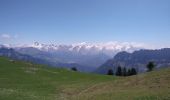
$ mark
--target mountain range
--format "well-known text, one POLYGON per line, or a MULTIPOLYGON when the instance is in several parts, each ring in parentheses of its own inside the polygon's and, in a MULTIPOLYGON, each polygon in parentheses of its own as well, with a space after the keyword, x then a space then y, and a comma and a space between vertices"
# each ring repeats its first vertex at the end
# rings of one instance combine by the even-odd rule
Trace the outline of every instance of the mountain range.
POLYGON ((139 49, 143 48, 141 45, 133 43, 122 43, 116 42, 100 43, 96 44, 84 43, 80 43, 68 45, 62 45, 48 44, 44 44, 37 42, 32 43, 34 44, 29 45, 25 44, 27 45, 1 45, 1 47, 11 48, 15 50, 17 52, 24 55, 28 55, 35 58, 40 59, 42 59, 50 62, 50 65, 52 62, 52 65, 70 68, 70 66, 78 67, 80 71, 92 71, 98 67, 106 61, 111 58, 116 54, 119 52, 123 51, 132 52, 139 49))
POLYGON ((154 63, 156 67, 156 69, 167 67, 169 67, 170 65, 170 48, 163 48, 165 49, 151 50, 142 50, 134 51, 133 53, 129 53, 124 51, 119 53, 114 56, 114 58, 110 59, 107 61, 102 65, 95 71, 96 73, 105 74, 106 74, 109 69, 115 70, 113 71, 115 72, 118 66, 125 67, 128 69, 128 68, 132 68, 132 67, 137 69, 138 72, 145 72, 147 70, 146 67, 149 61, 150 63, 150 61, 154 62, 154 63))
POLYGON ((69 69, 72 67, 76 67, 79 71, 84 72, 92 72, 104 74, 106 73, 108 69, 113 69, 115 72, 115 69, 119 66, 130 68, 132 67, 137 68, 139 72, 143 72, 147 69, 145 69, 146 65, 149 61, 154 61, 157 65, 157 67, 161 67, 166 65, 169 65, 170 61, 170 49, 150 50, 143 49, 144 47, 140 45, 128 43, 123 43, 113 42, 102 44, 95 44, 83 43, 68 45, 43 44, 36 42, 34 44, 30 45, 19 45, 15 46, 11 45, 0 45, 0 55, 3 56, 7 56, 11 58, 28 61, 41 64, 45 64, 56 67, 68 68, 69 69))
POLYGON ((18 47, 19 48, 23 48, 30 47, 38 49, 42 51, 51 52, 55 53, 58 52, 66 52, 79 54, 84 55, 95 55, 100 53, 100 54, 102 53, 106 55, 111 57, 118 53, 118 52, 122 51, 133 52, 133 51, 141 49, 145 47, 144 44, 135 43, 131 43, 123 42, 124 43, 116 42, 99 43, 85 43, 87 42, 72 44, 68 45, 64 45, 48 44, 43 44, 38 42, 34 42, 34 43, 30 45, 26 44, 27 45, 21 45, 15 46, 7 45, 10 47, 14 47, 14 48, 18 47))
POLYGON ((3 56, 11 58, 13 60, 19 60, 29 62, 31 63, 42 64, 48 65, 54 67, 60 68, 64 68, 71 69, 72 67, 76 67, 79 71, 84 72, 89 72, 95 69, 93 68, 84 66, 74 63, 63 63, 57 62, 42 58, 35 57, 30 55, 22 54, 11 48, 7 48, 1 47, 0 50, 0 56, 3 56))

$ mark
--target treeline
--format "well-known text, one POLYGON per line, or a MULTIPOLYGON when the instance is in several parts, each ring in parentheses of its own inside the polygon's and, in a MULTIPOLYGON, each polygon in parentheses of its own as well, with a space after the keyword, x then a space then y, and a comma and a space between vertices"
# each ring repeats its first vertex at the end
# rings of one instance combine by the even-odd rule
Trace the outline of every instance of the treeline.
POLYGON ((137 73, 136 69, 134 68, 130 68, 128 69, 125 67, 118 66, 115 73, 114 72, 112 69, 109 69, 107 73, 107 75, 111 75, 120 76, 127 76, 136 75, 137 73))
MULTIPOLYGON (((107 75, 123 76, 128 76, 137 75, 138 74, 138 70, 137 72, 136 68, 128 68, 128 69, 125 67, 118 66, 115 72, 114 73, 113 69, 109 69, 107 72, 107 75)), ((156 64, 155 66, 154 62, 149 62, 146 66, 146 67, 148 70, 147 71, 149 72, 151 71, 155 68, 156 64)), ((79 70, 75 67, 72 67, 71 70, 73 71, 77 71, 79 70)))
MULTIPOLYGON (((109 69, 107 73, 107 75, 111 75, 120 76, 126 76, 137 75, 138 73, 138 71, 134 68, 130 68, 128 69, 125 67, 118 66, 114 74, 114 71, 111 69, 109 69)), ((156 65, 154 64, 155 63, 150 61, 146 66, 146 67, 148 70, 147 71, 149 72, 153 70, 156 65)))

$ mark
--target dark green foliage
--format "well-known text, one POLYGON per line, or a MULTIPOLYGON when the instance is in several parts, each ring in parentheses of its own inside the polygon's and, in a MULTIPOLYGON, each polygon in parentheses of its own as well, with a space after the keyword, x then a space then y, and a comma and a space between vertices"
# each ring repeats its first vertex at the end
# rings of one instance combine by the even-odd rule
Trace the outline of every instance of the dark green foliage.
POLYGON ((77 71, 77 68, 76 67, 72 67, 71 70, 73 71, 77 71))
POLYGON ((137 72, 135 68, 132 68, 131 71, 131 75, 136 75, 137 73, 137 72))
POLYGON ((113 70, 111 69, 109 69, 107 73, 107 75, 114 75, 113 70))
POLYGON ((127 74, 127 76, 130 76, 131 74, 131 69, 128 69, 127 74))
POLYGON ((152 71, 155 66, 154 62, 149 62, 147 65, 148 72, 152 71))
POLYGON ((136 75, 137 75, 137 72, 135 68, 130 68, 132 69, 128 69, 127 74, 127 76, 136 75))
POLYGON ((118 66, 116 73, 116 76, 122 76, 122 70, 121 66, 118 66))
POLYGON ((126 67, 124 67, 122 73, 123 76, 127 76, 127 72, 126 67))
POLYGON ((134 68, 128 69, 127 71, 126 67, 123 68, 119 66, 117 69, 116 74, 116 76, 127 76, 136 75, 137 73, 136 69, 134 68))

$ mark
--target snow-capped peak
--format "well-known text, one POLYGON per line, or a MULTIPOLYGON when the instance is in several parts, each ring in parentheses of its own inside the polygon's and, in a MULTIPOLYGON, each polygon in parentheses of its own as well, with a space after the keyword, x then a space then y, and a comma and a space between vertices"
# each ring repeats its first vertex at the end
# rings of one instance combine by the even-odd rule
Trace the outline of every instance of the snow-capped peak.
POLYGON ((57 51, 64 52, 78 53, 85 54, 90 54, 88 55, 103 53, 101 54, 105 54, 111 56, 112 56, 117 53, 121 51, 134 52, 132 51, 137 50, 145 48, 145 45, 144 44, 136 43, 121 42, 113 41, 115 42, 99 43, 87 43, 85 42, 73 44, 67 45, 50 44, 44 44, 37 42, 32 43, 34 44, 28 45, 29 44, 23 45, 19 45, 15 47, 23 48, 28 47, 36 48, 43 51, 50 52, 59 52, 57 51))
POLYGON ((133 52, 135 50, 141 49, 145 48, 145 45, 144 44, 134 43, 122 42, 124 43, 119 42, 115 42, 99 43, 87 43, 85 42, 79 43, 68 45, 63 45, 47 44, 42 44, 38 42, 36 42, 30 47, 33 47, 41 50, 54 52, 61 51, 70 52, 74 52, 86 54, 90 54, 103 53, 108 55, 112 55, 118 52, 122 51, 133 52))

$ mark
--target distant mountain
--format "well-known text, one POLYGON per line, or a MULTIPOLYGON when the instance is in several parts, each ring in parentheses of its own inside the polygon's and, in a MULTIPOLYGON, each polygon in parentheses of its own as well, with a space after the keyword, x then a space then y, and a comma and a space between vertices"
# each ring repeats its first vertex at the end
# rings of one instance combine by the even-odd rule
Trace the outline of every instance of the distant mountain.
POLYGON ((15 51, 14 49, 10 48, 1 47, 0 50, 0 56, 3 56, 8 57, 14 60, 20 60, 30 62, 44 64, 48 64, 48 62, 44 60, 35 58, 28 55, 21 54, 15 51))
POLYGON ((135 50, 138 50, 142 48, 142 46, 136 44, 130 43, 123 43, 113 42, 102 44, 103 43, 98 44, 82 43, 67 45, 61 45, 47 44, 43 44, 36 42, 34 44, 30 45, 24 45, 16 47, 13 47, 15 50, 23 54, 25 54, 40 58, 43 58, 47 60, 60 62, 65 63, 76 63, 80 65, 96 68, 97 67, 104 63, 105 61, 111 58, 117 53, 121 51, 126 51, 131 52, 135 50))
POLYGON ((123 51, 132 52, 136 50, 138 50, 144 48, 144 45, 143 44, 131 43, 125 43, 127 42, 123 43, 116 42, 100 43, 84 43, 86 42, 74 44, 68 45, 63 45, 47 44, 42 44, 38 42, 35 42, 31 45, 21 45, 17 47, 21 48, 30 47, 36 48, 42 51, 53 52, 67 52, 71 53, 70 52, 75 54, 88 55, 104 54, 111 57, 118 53, 119 52, 123 51))
POLYGON ((31 56, 37 58, 43 59, 45 60, 54 62, 59 63, 63 63, 68 65, 69 64, 78 64, 80 66, 85 66, 89 69, 91 66, 91 69, 97 68, 95 67, 101 65, 101 63, 104 63, 107 59, 111 58, 103 54, 93 55, 86 55, 78 54, 70 52, 60 51, 62 52, 49 52, 40 50, 36 48, 30 47, 26 47, 24 48, 15 48, 16 51, 22 54, 30 55, 31 56))
POLYGON ((123 51, 131 52, 135 50, 139 50, 139 49, 143 48, 142 45, 137 44, 133 43, 122 43, 116 42, 102 43, 94 44, 86 43, 82 43, 67 45, 63 45, 47 44, 43 44, 36 42, 30 45, 1 45, 0 47, 13 48, 16 52, 21 54, 24 55, 28 55, 34 58, 44 60, 46 61, 53 66, 58 66, 70 68, 72 66, 76 67, 81 70, 86 71, 93 71, 98 67, 109 59, 110 59, 117 53, 123 51))
MULTIPOLYGON (((31 55, 22 54, 18 52, 11 48, 7 48, 2 46, 1 48, 0 46, 0 56, 3 56, 8 57, 14 60, 18 60, 30 62, 40 64, 44 64, 49 65, 55 67, 65 68, 70 69, 71 67, 75 67, 79 70, 77 71, 85 72, 89 72, 95 69, 90 67, 80 65, 75 63, 64 63, 55 61, 51 61, 43 58, 31 56, 31 55)), ((31 50, 28 50, 28 53, 31 52, 32 49, 34 50, 34 48, 29 48, 31 50)), ((40 53, 42 52, 37 52, 40 53)), ((41 55, 44 56, 46 55, 41 55)))
POLYGON ((156 65, 156 69, 157 68, 167 67, 170 66, 170 48, 164 48, 166 49, 154 50, 143 50, 135 51, 132 53, 125 52, 121 52, 116 55, 115 56, 114 58, 107 61, 96 70, 95 72, 104 74, 107 73, 108 68, 109 69, 113 69, 115 71, 118 66, 126 67, 127 68, 132 68, 132 67, 136 68, 139 72, 143 72, 146 71, 146 66, 149 61, 153 61, 156 65))

